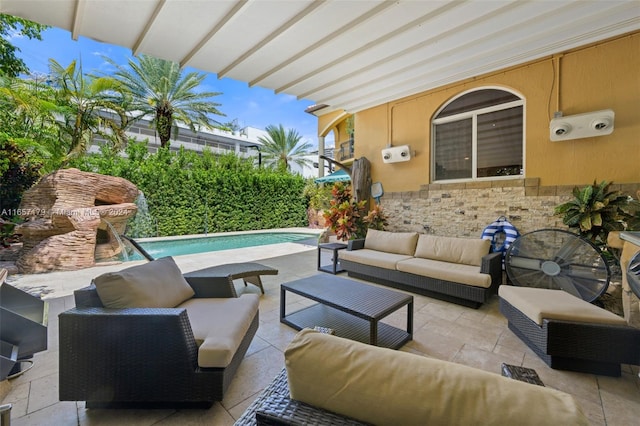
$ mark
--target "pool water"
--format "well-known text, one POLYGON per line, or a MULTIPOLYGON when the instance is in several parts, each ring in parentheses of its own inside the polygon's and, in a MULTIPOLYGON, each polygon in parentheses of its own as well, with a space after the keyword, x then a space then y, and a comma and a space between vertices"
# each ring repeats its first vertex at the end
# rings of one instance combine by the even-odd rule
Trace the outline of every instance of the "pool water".
MULTIPOLYGON (((230 235, 221 235, 205 237, 152 241, 137 242, 143 249, 154 258, 158 258, 168 256, 176 256, 208 252, 273 244, 291 242, 297 242, 318 237, 314 234, 273 232, 275 233, 253 233, 230 235)), ((139 259, 143 258, 137 256, 131 257, 130 255, 130 260, 139 259)))

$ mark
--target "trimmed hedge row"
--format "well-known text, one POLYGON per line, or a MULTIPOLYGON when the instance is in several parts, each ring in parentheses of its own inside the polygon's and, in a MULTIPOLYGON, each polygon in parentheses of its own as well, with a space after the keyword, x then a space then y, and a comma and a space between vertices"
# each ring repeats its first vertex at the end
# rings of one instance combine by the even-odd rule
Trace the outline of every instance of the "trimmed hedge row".
POLYGON ((182 149, 176 153, 163 149, 154 154, 148 154, 146 143, 133 141, 128 144, 125 157, 111 153, 106 149, 100 154, 88 155, 74 162, 73 166, 83 170, 126 178, 144 192, 152 222, 143 230, 130 228, 127 233, 135 237, 150 236, 165 236, 289 227, 307 226, 307 200, 303 193, 305 181, 302 177, 264 168, 260 169, 254 167, 251 160, 242 159, 232 154, 216 155, 208 151, 200 154, 182 149))

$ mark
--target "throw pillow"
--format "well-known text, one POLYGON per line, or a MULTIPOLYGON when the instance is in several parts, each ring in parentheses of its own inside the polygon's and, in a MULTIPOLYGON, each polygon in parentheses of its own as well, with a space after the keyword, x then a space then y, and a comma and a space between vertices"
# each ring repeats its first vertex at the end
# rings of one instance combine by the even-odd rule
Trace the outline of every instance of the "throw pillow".
POLYGON ((97 292, 104 306, 108 308, 136 308, 140 307, 153 308, 172 308, 189 299, 195 294, 192 288, 186 281, 172 257, 164 257, 142 265, 132 267, 116 272, 112 272, 101 275, 94 279, 97 292))

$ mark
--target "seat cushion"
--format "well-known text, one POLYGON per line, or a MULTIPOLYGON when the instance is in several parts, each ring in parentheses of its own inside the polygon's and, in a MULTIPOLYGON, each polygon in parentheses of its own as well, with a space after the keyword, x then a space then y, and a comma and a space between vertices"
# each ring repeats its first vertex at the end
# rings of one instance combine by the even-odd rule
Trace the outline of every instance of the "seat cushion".
POLYGON ((587 425, 588 421, 571 395, 549 388, 533 385, 474 368, 405 352, 372 346, 342 338, 309 330, 304 330, 297 334, 285 351, 285 360, 291 397, 314 406, 377 425, 530 425, 587 425))
POLYGON ((98 294, 104 306, 108 308, 170 308, 175 307, 195 294, 191 286, 187 283, 172 257, 165 257, 156 260, 119 271, 106 273, 97 277, 93 280, 98 294))
POLYGON ((482 257, 490 253, 491 241, 473 238, 468 238, 446 237, 421 234, 418 240, 415 252, 416 257, 443 261, 447 262, 478 266, 482 265, 482 257))
POLYGON ((543 325, 543 319, 551 319, 567 321, 616 325, 627 325, 626 321, 621 317, 609 311, 593 305, 562 290, 559 290, 501 285, 499 289, 499 296, 539 325, 543 325))
POLYGON ((363 249, 350 251, 346 250, 339 251, 339 259, 342 259, 367 265, 372 266, 395 270, 396 268, 396 263, 402 260, 410 259, 413 257, 406 255, 396 254, 380 251, 368 249, 363 249))
POLYGON ((186 309, 196 342, 199 346, 198 353, 198 365, 203 368, 213 368, 218 367, 223 368, 228 366, 247 332, 253 319, 258 311, 259 299, 258 294, 244 294, 237 298, 191 298, 178 306, 186 309))
POLYGON ((396 232, 380 231, 373 229, 368 229, 365 241, 364 248, 384 252, 413 256, 415 251, 418 235, 416 232, 396 232))
POLYGON ((488 288, 491 286, 491 275, 479 272, 481 267, 464 264, 453 263, 435 260, 419 258, 411 258, 397 262, 396 266, 397 270, 418 275, 477 287, 488 288))

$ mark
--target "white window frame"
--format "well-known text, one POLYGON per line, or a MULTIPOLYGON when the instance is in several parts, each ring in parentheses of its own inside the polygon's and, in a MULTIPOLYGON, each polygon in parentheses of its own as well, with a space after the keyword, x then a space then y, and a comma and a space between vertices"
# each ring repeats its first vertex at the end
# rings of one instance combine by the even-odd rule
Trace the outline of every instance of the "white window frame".
POLYGON ((484 86, 465 91, 446 102, 434 115, 435 118, 450 104, 460 98, 470 93, 488 89, 500 90, 518 96, 519 100, 496 105, 432 120, 431 123, 431 182, 438 183, 449 183, 479 181, 487 181, 517 179, 524 179, 526 172, 525 168, 526 128, 526 105, 525 100, 521 94, 505 88, 497 86, 484 86), (522 173, 518 175, 477 177, 477 116, 483 114, 516 107, 522 106, 522 173), (444 179, 436 180, 436 158, 435 154, 436 144, 436 125, 462 120, 472 118, 472 178, 450 179, 444 179))

